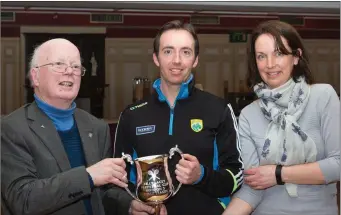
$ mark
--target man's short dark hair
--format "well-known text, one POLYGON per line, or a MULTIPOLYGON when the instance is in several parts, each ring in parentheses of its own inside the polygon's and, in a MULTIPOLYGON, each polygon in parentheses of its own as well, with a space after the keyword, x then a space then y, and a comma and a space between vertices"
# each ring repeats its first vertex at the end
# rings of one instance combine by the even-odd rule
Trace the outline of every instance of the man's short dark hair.
POLYGON ((199 43, 197 35, 194 28, 192 24, 188 23, 185 23, 179 20, 175 20, 171 21, 162 26, 155 38, 153 44, 154 52, 158 57, 160 45, 160 41, 161 35, 165 32, 169 30, 185 30, 189 32, 192 36, 195 42, 195 51, 194 49, 195 54, 195 58, 198 56, 199 52, 199 43))

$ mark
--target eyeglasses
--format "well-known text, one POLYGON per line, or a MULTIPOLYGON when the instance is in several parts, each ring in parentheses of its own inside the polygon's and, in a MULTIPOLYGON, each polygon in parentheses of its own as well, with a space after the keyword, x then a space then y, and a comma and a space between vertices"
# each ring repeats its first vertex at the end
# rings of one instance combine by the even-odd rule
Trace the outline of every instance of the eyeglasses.
POLYGON ((51 65, 53 70, 58 73, 65 73, 68 67, 71 67, 72 70, 74 75, 80 76, 84 76, 86 71, 86 70, 83 66, 79 65, 74 65, 68 66, 70 65, 60 62, 53 62, 55 63, 50 63, 38 66, 35 68, 41 68, 39 67, 47 66, 51 65))

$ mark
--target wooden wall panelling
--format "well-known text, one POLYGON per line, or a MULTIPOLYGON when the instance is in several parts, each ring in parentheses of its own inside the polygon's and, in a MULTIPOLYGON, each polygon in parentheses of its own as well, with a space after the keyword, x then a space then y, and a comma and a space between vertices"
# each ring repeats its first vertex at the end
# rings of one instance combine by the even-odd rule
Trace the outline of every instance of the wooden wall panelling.
POLYGON ((220 35, 199 35, 200 46, 199 65, 197 69, 197 79, 203 84, 204 90, 221 97, 224 97, 224 83, 227 84, 228 92, 238 92, 246 90, 245 83, 246 83, 245 78, 247 71, 247 43, 230 43, 228 34, 220 35), (241 90, 240 83, 244 84, 241 90))
MULTIPOLYGON (((247 43, 230 43, 231 48, 233 51, 233 65, 232 63, 233 72, 235 73, 233 81, 234 82, 233 87, 233 89, 229 88, 229 92, 242 92, 246 91, 246 84, 247 64, 247 43)), ((250 38, 250 34, 248 37, 250 38)))
POLYGON ((205 91, 207 91, 218 96, 223 97, 224 80, 232 80, 234 74, 232 70, 232 57, 233 52, 230 48, 227 34, 209 34, 199 34, 198 38, 200 43, 199 63, 195 71, 197 80, 196 82, 202 84, 205 91))
POLYGON ((106 92, 104 110, 104 118, 109 119, 117 119, 119 116, 121 111, 128 105, 132 103, 133 95, 133 84, 132 79, 137 76, 146 77, 150 80, 154 80, 158 73, 158 69, 154 64, 152 58, 152 47, 153 39, 149 38, 106 38, 106 78, 106 82, 109 86, 106 92))
POLYGON ((19 78, 20 76, 19 71, 20 73, 20 48, 19 50, 20 42, 20 38, 1 38, 1 92, 2 90, 1 97, 1 114, 8 114, 16 109, 20 107, 20 94, 22 93, 22 89, 20 86, 19 78))
POLYGON ((323 40, 319 39, 319 40, 314 39, 312 40, 304 40, 305 45, 310 59, 310 67, 314 76, 316 83, 326 83, 331 84, 338 93, 340 93, 340 40, 323 40))

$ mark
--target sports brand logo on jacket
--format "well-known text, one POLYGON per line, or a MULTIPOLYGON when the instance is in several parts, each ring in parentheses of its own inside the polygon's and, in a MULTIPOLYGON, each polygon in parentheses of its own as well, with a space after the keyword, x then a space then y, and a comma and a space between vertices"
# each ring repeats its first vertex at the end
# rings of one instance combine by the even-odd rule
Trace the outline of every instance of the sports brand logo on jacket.
POLYGON ((130 110, 134 110, 138 108, 142 107, 148 104, 148 102, 144 102, 144 103, 131 107, 130 110))
POLYGON ((190 124, 191 122, 191 127, 194 132, 200 132, 203 128, 203 121, 200 119, 191 119, 190 124))
POLYGON ((155 125, 148 125, 144 126, 136 127, 136 135, 142 135, 150 133, 154 133, 155 131, 155 125))

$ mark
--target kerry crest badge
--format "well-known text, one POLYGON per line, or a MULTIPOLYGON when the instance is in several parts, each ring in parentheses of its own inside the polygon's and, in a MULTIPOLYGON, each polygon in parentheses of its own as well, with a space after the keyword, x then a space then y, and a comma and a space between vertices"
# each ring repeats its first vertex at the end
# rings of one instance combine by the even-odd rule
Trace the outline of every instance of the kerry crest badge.
POLYGON ((191 129, 195 132, 200 132, 203 128, 203 121, 200 119, 191 119, 190 124, 191 122, 191 129))

